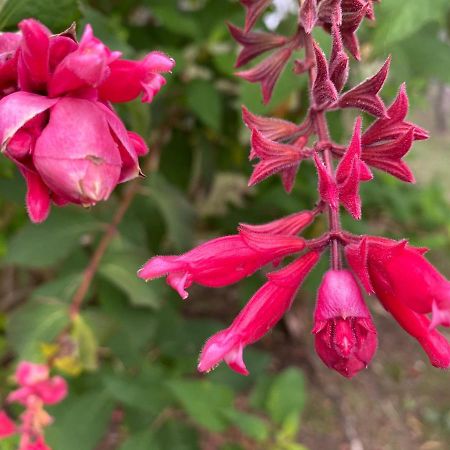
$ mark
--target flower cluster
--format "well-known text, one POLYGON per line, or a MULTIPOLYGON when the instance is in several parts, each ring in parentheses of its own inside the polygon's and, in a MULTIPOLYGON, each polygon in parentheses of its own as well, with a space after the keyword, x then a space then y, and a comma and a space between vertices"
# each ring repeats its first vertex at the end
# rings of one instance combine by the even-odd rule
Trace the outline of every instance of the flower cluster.
POLYGON ((8 403, 18 403, 24 406, 25 410, 20 417, 20 422, 17 426, 14 421, 8 417, 5 411, 0 411, 0 438, 6 438, 15 434, 19 434, 20 438, 18 450, 52 450, 46 444, 44 438, 44 428, 52 423, 52 417, 45 411, 44 406, 56 404, 63 400, 67 394, 67 385, 64 379, 59 376, 50 377, 48 365, 35 364, 28 362, 21 362, 16 369, 15 380, 20 387, 10 393, 6 399, 8 403))
POLYGON ((298 27, 294 35, 289 37, 253 29, 258 19, 270 4, 271 0, 241 0, 247 11, 244 29, 229 24, 231 34, 242 46, 237 62, 238 68, 265 52, 273 52, 252 68, 237 74, 251 82, 261 82, 264 103, 268 102, 279 75, 295 51, 304 49, 304 57, 294 61, 294 71, 299 74, 306 72, 310 80, 310 105, 303 123, 298 124, 277 118, 257 116, 243 107, 243 120, 251 132, 250 160, 257 159, 248 186, 254 185, 277 173, 286 191, 291 192, 301 161, 314 161, 318 177, 318 204, 313 211, 301 211, 264 225, 241 224, 237 234, 209 241, 180 256, 153 256, 139 272, 139 276, 147 280, 167 275, 167 282, 186 299, 188 287, 194 283, 214 287, 232 284, 270 263, 278 266, 285 257, 295 255, 293 262, 278 271, 268 273, 266 282, 252 297, 230 326, 211 337, 204 346, 198 366, 199 371, 209 371, 223 360, 238 373, 248 374, 243 358, 244 347, 258 340, 277 323, 290 307, 301 284, 326 250, 330 250, 330 268, 325 274, 318 290, 313 329, 316 352, 327 366, 350 378, 368 365, 377 350, 377 331, 362 293, 361 284, 369 295, 374 295, 406 331, 418 341, 435 367, 450 368, 450 342, 435 328, 450 325, 450 282, 423 257, 426 250, 410 246, 406 240, 394 241, 382 237, 354 235, 342 229, 340 222, 341 204, 356 221, 362 217, 362 206, 358 185, 373 179, 372 168, 379 169, 406 182, 414 182, 411 171, 402 159, 414 142, 428 137, 427 131, 405 120, 408 110, 408 99, 405 85, 401 86, 393 103, 387 108, 379 94, 388 75, 389 57, 376 74, 352 88, 345 90, 349 71, 349 57, 346 50, 356 59, 361 59, 356 32, 363 18, 374 19, 373 0, 300 0, 298 27), (331 141, 326 120, 327 111, 350 108, 373 115, 374 122, 364 131, 361 116, 356 119, 352 137, 347 146, 331 141), (297 236, 323 212, 328 212, 329 230, 320 237, 308 240, 297 236), (329 60, 310 34, 315 26, 321 26, 333 36, 329 60))
POLYGON ((41 222, 48 216, 52 202, 59 206, 71 203, 89 206, 108 198, 116 185, 138 176, 140 172, 138 158, 148 152, 144 139, 135 133, 127 130, 110 103, 127 102, 141 96, 143 102, 150 102, 165 83, 162 73, 170 71, 175 62, 163 53, 153 51, 139 61, 123 59, 120 52, 112 51, 94 35, 91 27, 87 25, 79 43, 76 38, 74 26, 56 36, 34 18, 20 21, 18 33, 0 33, 0 150, 16 164, 26 181, 27 186, 26 205, 32 222, 41 222))

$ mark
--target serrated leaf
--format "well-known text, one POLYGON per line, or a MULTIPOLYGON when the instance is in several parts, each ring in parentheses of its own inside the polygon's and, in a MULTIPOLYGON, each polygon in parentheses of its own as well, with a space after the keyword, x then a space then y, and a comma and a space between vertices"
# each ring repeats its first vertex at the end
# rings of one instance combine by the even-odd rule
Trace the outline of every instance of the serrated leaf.
POLYGON ((223 411, 232 408, 233 394, 230 389, 222 385, 210 383, 209 381, 198 381, 174 380, 166 383, 176 399, 187 413, 195 422, 209 430, 220 432, 225 430, 227 426, 227 422, 223 415, 223 411))
POLYGON ((47 0, 7 0, 1 3, 0 18, 0 29, 7 27, 14 27, 20 20, 31 17, 35 18, 43 23, 57 33, 69 27, 71 23, 78 19, 80 13, 77 0, 59 0, 56 2, 51 2, 47 0))
POLYGON ((292 420, 291 416, 294 414, 299 418, 299 416, 304 407, 306 396, 304 384, 304 378, 302 372, 295 368, 288 368, 276 377, 270 389, 266 407, 272 419, 277 423, 282 425, 286 419, 292 420))
POLYGON ((217 131, 220 131, 222 119, 222 99, 219 93, 212 83, 211 81, 197 80, 193 80, 187 87, 187 98, 188 106, 201 122, 217 131))
POLYGON ((35 299, 34 298, 18 309, 9 318, 6 329, 8 340, 19 357, 19 359, 26 360, 37 360, 41 359, 41 344, 53 341, 58 335, 69 323, 68 305, 56 299, 47 298, 35 299))
POLYGON ((30 223, 16 233, 12 238, 9 243, 7 254, 4 261, 8 264, 14 264, 27 267, 46 267, 51 266, 59 262, 68 256, 79 244, 79 240, 83 234, 99 229, 100 226, 88 212, 81 211, 73 209, 54 209, 46 222, 38 225, 30 223))

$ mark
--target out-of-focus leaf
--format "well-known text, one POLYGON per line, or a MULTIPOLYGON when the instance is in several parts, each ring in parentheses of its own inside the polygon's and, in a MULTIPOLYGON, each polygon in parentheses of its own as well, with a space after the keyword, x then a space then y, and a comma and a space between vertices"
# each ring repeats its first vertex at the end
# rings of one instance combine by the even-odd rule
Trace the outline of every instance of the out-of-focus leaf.
POLYGON ((43 299, 33 298, 33 299, 15 311, 10 317, 7 323, 7 333, 8 339, 13 348, 20 358, 26 360, 37 360, 41 355, 41 351, 40 347, 42 343, 49 342, 56 338, 59 333, 69 324, 68 305, 56 299, 47 298, 43 299))
POLYGON ((7 27, 15 27, 19 21, 23 19, 32 17, 38 19, 51 29, 56 33, 68 28, 73 21, 77 20, 80 14, 79 8, 79 4, 77 0, 60 0, 53 2, 46 0, 7 0, 0 3, 0 29, 7 27))
POLYGON ((122 51, 125 55, 129 55, 133 54, 133 49, 127 43, 128 34, 126 28, 121 25, 119 16, 114 15, 106 16, 95 9, 87 5, 86 2, 83 2, 80 9, 83 14, 83 19, 80 24, 83 29, 86 24, 89 24, 93 27, 96 38, 97 37, 107 44, 110 48, 116 51, 122 51))
POLYGON ((50 408, 51 414, 55 419, 55 424, 46 431, 46 438, 51 447, 60 450, 67 450, 94 449, 96 445, 104 435, 108 423, 110 419, 114 404, 112 399, 107 393, 97 390, 95 391, 87 392, 80 396, 72 395, 70 396, 57 406, 50 408))
POLYGON ((408 2, 393 0, 385 0, 382 6, 379 10, 377 25, 374 41, 377 45, 389 46, 396 42, 407 38, 429 22, 440 20, 444 15, 448 8, 448 0, 435 0, 431 2, 428 0, 416 0, 408 2))
POLYGON ((214 86, 211 81, 197 80, 193 80, 187 87, 187 101, 189 107, 200 120, 201 122, 217 131, 220 130, 222 119, 222 100, 220 94, 214 86))
POLYGON ((224 412, 226 416, 230 421, 230 422, 241 430, 243 434, 255 440, 260 442, 266 440, 269 435, 269 430, 267 424, 263 420, 256 416, 245 413, 235 410, 228 410, 224 412))
POLYGON ((196 450, 200 449, 197 431, 192 427, 186 425, 180 421, 170 420, 156 432, 157 442, 161 450, 196 450))
POLYGON ((96 370, 98 366, 97 355, 98 344, 92 330, 81 315, 77 315, 73 320, 71 334, 72 338, 75 342, 79 361, 84 369, 90 371, 96 370))
POLYGON ((123 404, 131 408, 135 408, 155 415, 160 414, 165 407, 173 401, 164 385, 166 374, 160 366, 153 366, 146 367, 138 373, 134 375, 130 374, 109 374, 104 376, 104 384, 111 397, 123 404))
POLYGON ((227 387, 207 381, 198 381, 173 380, 166 383, 176 399, 191 418, 197 423, 212 431, 222 431, 227 427, 227 422, 223 415, 223 411, 232 407, 233 397, 232 391, 227 387))
POLYGON ((44 223, 38 225, 29 223, 15 234, 10 242, 5 262, 9 264, 14 264, 27 267, 46 267, 56 264, 69 255, 70 252, 80 245, 80 238, 85 233, 91 232, 99 228, 99 225, 89 213, 78 209, 55 209, 44 223))
POLYGON ((201 29, 196 22, 193 16, 187 12, 181 12, 178 8, 178 2, 175 0, 146 0, 146 2, 150 8, 151 12, 157 17, 160 22, 166 29, 175 34, 191 38, 199 38, 201 29))
POLYGON ((194 209, 181 192, 168 183, 162 176, 153 175, 149 179, 148 184, 151 194, 151 198, 156 203, 165 219, 167 226, 168 240, 180 251, 190 248, 193 241, 193 227, 196 215, 194 209))
POLYGON ((101 264, 99 272, 102 276, 126 294, 132 304, 136 306, 140 306, 152 308, 157 308, 161 301, 163 293, 162 286, 164 282, 157 282, 147 283, 137 277, 136 273, 143 261, 129 254, 124 254, 116 253, 107 255, 101 264))
POLYGON ((272 419, 279 424, 283 424, 286 419, 292 420, 290 416, 296 414, 298 418, 304 406, 306 398, 306 394, 304 384, 304 378, 302 372, 295 368, 288 368, 276 377, 271 387, 267 401, 267 409, 272 419))
POLYGON ((155 437, 154 433, 150 430, 146 430, 141 432, 133 434, 126 439, 124 443, 120 446, 119 450, 148 450, 150 449, 155 450, 159 450, 160 448, 155 441, 155 437))

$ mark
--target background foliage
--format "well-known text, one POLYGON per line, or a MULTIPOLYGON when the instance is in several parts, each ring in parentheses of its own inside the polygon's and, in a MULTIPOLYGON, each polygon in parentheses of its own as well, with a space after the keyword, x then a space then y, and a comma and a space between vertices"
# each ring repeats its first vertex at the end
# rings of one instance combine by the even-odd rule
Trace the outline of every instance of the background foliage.
MULTIPOLYGON (((236 50, 224 22, 243 23, 244 13, 237 1, 191 0, 58 0, 4 0, 0 2, 0 28, 11 31, 22 18, 34 16, 58 33, 77 20, 78 31, 91 22, 97 35, 111 47, 135 58, 154 48, 165 51, 176 59, 177 65, 167 85, 151 106, 135 103, 119 108, 129 128, 141 133, 151 144, 158 129, 167 136, 160 151, 159 172, 146 178, 100 266, 83 310, 66 342, 54 342, 67 325, 70 300, 100 238, 121 200, 120 190, 106 203, 87 211, 71 207, 53 210, 49 219, 41 226, 28 223, 23 203, 25 185, 7 159, 0 159, 0 250, 1 260, 0 373, 3 398, 11 386, 10 376, 18 359, 41 361, 58 353, 54 366, 70 381, 70 397, 51 410, 56 422, 48 431, 48 440, 55 450, 137 450, 254 449, 301 450, 306 439, 310 447, 320 449, 320 433, 333 433, 333 421, 314 405, 319 395, 332 400, 336 394, 325 389, 314 390, 315 380, 325 369, 310 362, 309 319, 302 309, 300 325, 295 314, 262 344, 246 351, 251 376, 243 378, 222 367, 204 378, 195 374, 198 351, 208 336, 230 320, 262 280, 256 276, 229 290, 192 289, 190 302, 183 304, 163 282, 144 283, 135 277, 136 269, 153 254, 180 252, 205 239, 234 231, 238 222, 263 222, 314 204, 316 183, 313 170, 304 164, 292 196, 285 195, 277 178, 250 190, 245 185, 251 169, 247 159, 248 137, 240 117, 240 104, 245 104, 254 113, 269 113, 298 120, 307 108, 306 80, 286 70, 268 107, 262 105, 259 89, 232 76, 236 50), (318 413, 321 426, 307 425, 318 413), (305 401, 308 406, 301 422, 305 401)), ((385 0, 377 10, 377 27, 366 23, 360 33, 364 64, 352 68, 352 84, 370 74, 390 52, 394 56, 390 78, 382 95, 389 104, 401 82, 406 80, 416 121, 434 129, 436 122, 445 127, 445 85, 450 82, 450 6, 446 0, 418 1, 385 0)), ((444 272, 449 270, 450 226, 449 189, 447 179, 436 176, 448 162, 449 139, 442 133, 434 140, 418 144, 411 162, 418 170, 419 186, 406 186, 378 172, 374 182, 363 184, 364 221, 345 225, 354 231, 385 234, 397 238, 405 236, 432 249, 432 257, 444 272)), ((430 403, 417 417, 429 425, 438 442, 450 432, 450 402, 441 407, 430 403)), ((354 116, 340 113, 331 116, 332 134, 336 140, 347 140, 354 116)), ((300 294, 310 310, 321 272, 317 269, 300 294)), ((401 378, 405 369, 399 364, 374 375, 401 378)), ((317 234, 326 224, 319 221, 308 233, 317 234)), ((280 25, 288 29, 296 18, 292 16, 280 25)), ((2 442, 0 448, 15 448, 12 442, 2 442)), ((321 42, 330 38, 324 33, 317 33, 321 42)))

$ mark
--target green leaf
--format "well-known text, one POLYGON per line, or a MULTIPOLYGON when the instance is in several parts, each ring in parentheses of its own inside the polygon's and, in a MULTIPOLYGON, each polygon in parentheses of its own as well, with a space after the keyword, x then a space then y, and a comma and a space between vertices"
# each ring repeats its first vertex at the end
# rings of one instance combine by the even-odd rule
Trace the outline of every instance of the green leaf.
POLYGON ((295 414, 298 420, 300 414, 304 407, 306 396, 303 373, 295 368, 288 368, 276 377, 270 389, 266 407, 272 419, 277 423, 281 425, 287 420, 292 420, 292 415, 295 414))
POLYGON ((76 248, 80 245, 80 239, 83 234, 99 229, 99 225, 88 212, 77 209, 65 208, 67 209, 54 209, 46 222, 38 225, 30 223, 20 230, 11 239, 5 259, 5 263, 29 267, 44 267, 51 266, 59 262, 65 258, 76 248))
POLYGON ((98 348, 98 344, 92 330, 81 315, 77 315, 73 320, 71 334, 77 347, 78 353, 78 358, 82 366, 85 370, 92 371, 98 368, 97 352, 98 348))
POLYGON ((29 302, 15 311, 8 320, 6 329, 9 342, 18 355, 19 359, 30 360, 39 360, 41 355, 40 344, 53 341, 57 336, 69 323, 68 305, 56 299, 46 298, 38 299, 32 298, 29 302))
POLYGON ((222 99, 216 88, 211 81, 197 80, 193 80, 187 87, 187 101, 189 107, 195 115, 199 118, 201 122, 217 131, 220 131, 222 120, 222 99))
POLYGON ((431 2, 428 0, 416 0, 407 2, 396 0, 384 0, 381 8, 379 8, 379 14, 377 18, 377 27, 374 40, 377 46, 388 47, 394 43, 407 38, 428 23, 439 20, 443 17, 448 8, 448 0, 435 0, 431 2))
POLYGON ((163 293, 164 282, 157 280, 151 283, 147 283, 137 277, 136 273, 140 266, 142 266, 143 261, 130 254, 114 253, 106 255, 99 269, 99 273, 107 280, 126 294, 129 300, 133 305, 152 308, 157 308, 160 304, 163 293))
POLYGON ((208 381, 196 381, 174 380, 167 383, 169 388, 182 407, 191 418, 200 425, 212 431, 220 432, 225 430, 227 426, 226 420, 223 415, 224 411, 232 408, 233 398, 233 392, 228 388, 218 384, 214 384, 208 381))
POLYGON ((134 434, 125 440, 125 442, 120 446, 119 450, 148 450, 150 449, 155 450, 159 450, 160 448, 156 443, 154 433, 150 430, 147 430, 134 434))
POLYGON ((122 404, 126 406, 157 415, 167 406, 171 403, 171 397, 164 385, 166 374, 160 366, 154 365, 145 368, 136 374, 109 374, 104 376, 104 385, 111 396, 122 404))
POLYGON ((78 19, 80 14, 77 0, 60 0, 53 2, 46 0, 7 0, 0 3, 0 29, 7 27, 14 27, 23 19, 32 17, 42 22, 56 33, 60 32, 68 28, 72 22, 78 19))
POLYGON ((178 8, 178 2, 175 0, 146 0, 153 14, 158 18, 162 25, 165 28, 172 33, 183 36, 193 38, 199 37, 201 28, 198 25, 192 15, 187 12, 181 12, 178 8))
POLYGON ((162 176, 154 174, 150 178, 148 184, 150 188, 151 197, 159 208, 165 220, 167 227, 167 232, 169 241, 174 244, 175 248, 180 251, 190 248, 193 241, 193 227, 196 217, 194 209, 181 192, 171 185, 162 176))
POLYGON ((48 410, 55 419, 54 424, 46 430, 46 438, 51 447, 60 450, 77 450, 84 449, 89 450, 94 449, 104 434, 110 419, 114 404, 111 398, 104 392, 93 391, 87 392, 80 396, 71 395, 60 404, 48 410))
POLYGON ((258 417, 240 411, 234 410, 227 410, 225 413, 226 417, 230 420, 232 424, 236 426, 241 430, 243 434, 259 442, 267 440, 269 433, 269 429, 267 425, 263 420, 258 417))

